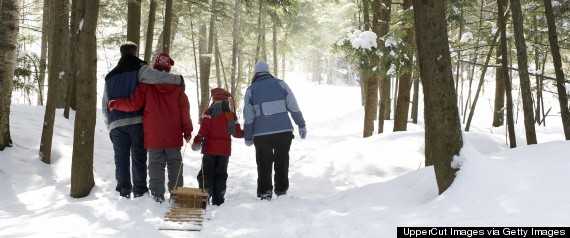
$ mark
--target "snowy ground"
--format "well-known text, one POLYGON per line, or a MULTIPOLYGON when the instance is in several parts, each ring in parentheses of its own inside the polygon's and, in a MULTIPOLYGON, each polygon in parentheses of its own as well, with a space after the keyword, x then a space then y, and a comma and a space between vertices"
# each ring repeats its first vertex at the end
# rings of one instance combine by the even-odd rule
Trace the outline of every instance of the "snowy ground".
MULTIPOLYGON (((424 167, 424 133, 422 125, 409 124, 407 132, 392 133, 392 121, 386 121, 386 133, 365 139, 361 138, 363 113, 360 107, 359 89, 355 87, 318 86, 290 76, 288 82, 296 95, 307 122, 308 133, 307 140, 295 139, 291 151, 289 195, 268 202, 256 200, 256 167, 253 147, 246 147, 242 140, 233 140, 233 155, 230 159, 228 187, 225 204, 219 207, 209 207, 207 213, 211 220, 206 221, 201 232, 158 231, 168 204, 154 203, 150 196, 130 200, 119 197, 115 190, 113 151, 107 132, 99 114, 96 128, 94 169, 96 184, 88 198, 74 199, 69 196, 73 129, 73 121, 64 119, 61 110, 57 112, 51 165, 45 165, 37 158, 44 108, 12 104, 11 125, 14 147, 1 152, 0 175, 0 237, 396 237, 396 226, 562 226, 570 224, 570 192, 567 187, 570 182, 570 173, 566 172, 570 165, 570 142, 565 142, 558 117, 547 118, 548 127, 537 127, 539 145, 525 146, 524 133, 519 127, 517 131, 519 148, 510 150, 505 143, 504 128, 492 128, 487 96, 481 99, 471 132, 464 133, 465 145, 460 157, 463 164, 453 185, 439 197, 432 167, 424 167)), ((199 169, 199 154, 188 149, 184 152, 184 178, 187 186, 196 187, 195 176, 199 169)), ((190 85, 187 90, 190 100, 195 98, 195 89, 190 85)), ((197 103, 192 102, 193 114, 197 103)), ((195 126, 197 116, 192 115, 195 126)))

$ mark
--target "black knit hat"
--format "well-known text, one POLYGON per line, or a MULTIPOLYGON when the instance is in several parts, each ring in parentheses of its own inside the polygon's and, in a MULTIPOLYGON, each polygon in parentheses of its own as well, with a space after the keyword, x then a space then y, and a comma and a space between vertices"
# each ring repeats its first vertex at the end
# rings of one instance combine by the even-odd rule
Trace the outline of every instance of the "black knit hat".
POLYGON ((134 42, 127 41, 120 46, 120 50, 121 56, 129 55, 134 56, 136 56, 138 47, 134 42))

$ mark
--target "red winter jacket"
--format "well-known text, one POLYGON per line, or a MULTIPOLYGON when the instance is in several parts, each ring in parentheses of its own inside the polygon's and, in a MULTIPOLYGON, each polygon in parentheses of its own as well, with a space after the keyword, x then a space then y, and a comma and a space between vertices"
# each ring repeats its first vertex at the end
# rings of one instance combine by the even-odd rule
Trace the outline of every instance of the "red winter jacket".
POLYGON ((188 99, 182 88, 178 85, 166 84, 157 84, 153 85, 147 84, 138 84, 137 88, 129 99, 125 98, 117 99, 109 103, 109 108, 130 112, 138 110, 144 106, 143 113, 144 143, 145 148, 155 149, 162 148, 178 148, 183 146, 183 138, 191 138, 191 133, 193 129, 190 114, 190 107, 188 99))
MULTIPOLYGON (((226 156, 231 156, 231 136, 228 132, 228 125, 227 120, 225 116, 227 112, 223 112, 221 116, 211 117, 210 110, 206 110, 200 121, 200 127, 197 138, 198 137, 202 136, 205 141, 205 148, 202 150, 203 154, 211 155, 226 156)), ((240 125, 237 121, 237 116, 233 113, 229 112, 231 117, 236 121, 235 128, 235 138, 243 138, 244 135, 240 125)))

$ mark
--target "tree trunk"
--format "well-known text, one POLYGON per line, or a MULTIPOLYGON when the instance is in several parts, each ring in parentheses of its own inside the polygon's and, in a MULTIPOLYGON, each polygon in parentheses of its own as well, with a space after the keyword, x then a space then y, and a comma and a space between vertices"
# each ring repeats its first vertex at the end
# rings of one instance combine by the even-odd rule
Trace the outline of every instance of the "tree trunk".
POLYGON ((412 123, 417 124, 418 122, 418 115, 419 97, 419 93, 420 81, 419 77, 416 76, 418 75, 414 75, 413 79, 414 83, 413 84, 414 90, 412 102, 412 110, 411 115, 412 119, 412 123))
POLYGON ((69 69, 68 78, 69 83, 67 84, 66 99, 66 103, 64 111, 64 117, 69 120, 69 113, 72 101, 75 96, 74 92, 76 92, 76 63, 75 47, 78 39, 79 25, 80 20, 77 13, 78 9, 78 0, 72 0, 71 9, 70 25, 69 34, 69 47, 68 49, 69 55, 67 64, 69 69))
POLYGON ((524 115, 524 121, 526 133, 527 144, 536 144, 537 142, 534 120, 533 110, 532 93, 530 87, 530 80, 528 70, 527 50, 523 27, 523 18, 520 0, 510 0, 513 20, 513 24, 515 40, 515 44, 517 49, 517 57, 519 73, 524 115))
MULTIPOLYGON (((258 35, 257 38, 256 51, 255 60, 256 62, 260 60, 261 54, 262 41, 263 39, 262 34, 266 34, 265 33, 262 28, 262 19, 264 15, 263 0, 259 0, 258 16, 257 23, 257 31, 258 35)), ((262 60, 266 60, 265 58, 261 58, 262 60)))
POLYGON ((199 107, 200 111, 200 116, 208 106, 209 100, 209 84, 211 61, 211 52, 208 52, 208 30, 206 22, 202 22, 200 26, 199 33, 199 52, 200 76, 201 98, 199 107))
MULTIPOLYGON (((541 75, 537 74, 535 75, 536 89, 536 100, 535 115, 534 113, 535 118, 534 121, 539 125, 541 125, 541 114, 540 116, 541 109, 541 105, 540 101, 541 95, 543 89, 541 86, 541 75)), ((540 64, 540 59, 539 55, 540 50, 538 48, 538 44, 533 44, 534 58, 535 68, 538 73, 541 69, 540 64)), ((533 18, 532 24, 533 30, 533 31, 538 32, 538 22, 537 18, 533 18)), ((533 40, 536 42, 541 42, 542 38, 540 34, 536 34, 533 40)), ((544 73, 544 68, 542 68, 542 73, 544 73)), ((546 59, 546 55, 544 58, 546 59)))
POLYGON ((136 44, 136 45, 140 47, 140 39, 141 17, 141 0, 128 0, 128 4, 127 31, 127 40, 132 42, 136 44))
MULTIPOLYGON (((501 69, 496 67, 495 72, 495 92, 494 107, 493 120, 492 127, 499 127, 504 125, 504 119, 505 89, 505 85, 503 81, 501 69)), ((501 48, 499 44, 496 51, 496 60, 497 58, 496 64, 500 64, 501 48)))
POLYGON ((146 36, 145 51, 144 59, 146 62, 150 62, 152 55, 152 48, 153 42, 154 30, 156 19, 156 14, 157 4, 156 0, 150 0, 149 12, 148 16, 149 16, 146 36))
POLYGON ((234 16, 232 30, 232 63, 230 83, 230 94, 235 95, 237 88, 237 78, 236 80, 238 53, 240 29, 241 7, 241 0, 234 0, 234 16))
POLYGON ((362 73, 362 79, 365 85, 366 99, 365 106, 364 127, 363 134, 363 138, 369 137, 373 135, 374 129, 374 120, 376 115, 378 104, 378 79, 374 75, 370 75, 366 73, 362 73))
POLYGON ((277 29, 277 24, 276 20, 273 20, 272 36, 273 56, 273 75, 274 73, 275 77, 279 77, 278 70, 278 56, 277 52, 278 52, 277 38, 278 34, 277 29))
POLYGON ((463 145, 457 102, 457 95, 454 88, 454 84, 449 47, 445 14, 445 1, 434 1, 414 0, 413 4, 415 25, 419 57, 419 64, 424 92, 425 116, 425 146, 426 166, 434 165, 436 177, 440 195, 454 182, 456 169, 451 164, 453 157, 458 155, 463 145))
POLYGON ((219 49, 217 33, 216 35, 215 33, 214 38, 215 61, 216 71, 215 69, 216 75, 216 79, 217 87, 222 87, 222 79, 221 72, 220 61, 221 55, 219 49))
MULTIPOLYGON (((391 20, 391 6, 392 0, 375 0, 374 8, 373 25, 374 30, 377 35, 378 39, 382 38, 388 34, 389 30, 389 24, 391 20)), ((384 72, 380 74, 379 84, 380 94, 380 103, 378 117, 378 134, 383 133, 384 129, 384 120, 389 119, 391 111, 390 105, 391 77, 384 72)), ((389 60, 385 57, 382 57, 380 61, 380 68, 384 67, 390 64, 389 60)), ((379 48, 382 45, 378 44, 379 48)))
POLYGON ((76 50, 78 68, 76 76, 77 80, 77 90, 82 99, 78 100, 75 124, 72 160, 71 186, 70 193, 71 197, 79 198, 88 196, 91 190, 95 184, 93 170, 94 143, 96 119, 97 81, 97 52, 96 31, 99 8, 99 0, 83 0, 81 6, 79 13, 83 22, 83 26, 79 36, 76 50))
MULTIPOLYGON (((398 94, 395 112, 394 115, 394 126, 393 131, 407 131, 408 114, 410 101, 410 92, 412 84, 412 75, 411 70, 401 75, 399 79, 400 80, 400 84, 398 88, 398 94)), ((405 44, 409 46, 409 49, 407 53, 407 56, 410 61, 413 59, 414 31, 413 27, 409 27, 411 28, 406 29, 405 44)), ((403 5, 403 10, 408 11, 412 6, 412 0, 404 0, 403 5)), ((411 68, 412 64, 410 63, 409 67, 411 68)))
POLYGON ((164 22, 163 35, 162 52, 168 54, 170 53, 171 39, 172 18, 173 6, 173 0, 165 0, 165 18, 164 22))
POLYGON ((194 62, 196 75, 196 91, 197 103, 199 106, 198 108, 197 106, 198 114, 196 114, 200 116, 202 112, 200 108, 201 104, 200 96, 200 85, 201 85, 200 81, 201 77, 199 75, 200 72, 199 67, 197 56, 196 48, 196 44, 194 32, 193 20, 191 18, 190 21, 192 45, 192 46, 194 62))
POLYGON ((40 53, 40 70, 38 82, 38 92, 37 105, 44 105, 43 103, 44 99, 45 77, 47 64, 46 63, 48 45, 49 31, 50 33, 49 26, 49 5, 50 1, 44 0, 43 5, 44 10, 42 14, 43 15, 42 26, 41 48, 40 53))
MULTIPOLYGON (((58 88, 58 93, 55 98, 56 98, 56 108, 65 108, 66 104, 66 99, 68 86, 70 77, 69 76, 69 66, 66 61, 64 64, 65 70, 65 74, 60 77, 60 80, 54 81, 50 81, 50 83, 55 82, 58 88)), ((56 11, 60 14, 66 15, 64 22, 63 18, 59 19, 60 24, 64 24, 65 32, 61 32, 62 34, 57 36, 62 36, 62 38, 68 38, 64 40, 66 47, 69 47, 69 1, 65 4, 65 8, 59 9, 50 9, 50 12, 56 11)), ((65 53, 64 58, 67 59, 69 58, 69 50, 67 49, 63 52, 65 53)), ((56 22, 59 20, 51 20, 54 18, 50 18, 50 23, 56 22)), ((60 27, 59 25, 55 25, 56 27, 60 27)), ((48 87, 52 88, 51 85, 48 87)))
POLYGON ((10 124, 9 120, 13 81, 16 58, 16 53, 19 28, 19 18, 20 1, 16 0, 3 0, 2 7, 0 13, 0 35, 2 36, 2 40, 0 40, 0 151, 12 146, 12 141, 10 131, 10 124))
POLYGON ((467 121, 467 123, 465 129, 467 132, 470 130, 470 126, 473 118, 477 103, 483 84, 484 84, 486 72, 494 49, 496 42, 500 32, 498 30, 495 34, 485 60, 485 62, 481 73, 480 80, 478 86, 469 115, 467 121))
POLYGON ((66 0, 53 0, 50 4, 50 22, 52 26, 51 36, 64 36, 62 37, 50 37, 49 42, 49 69, 48 80, 49 84, 47 101, 45 110, 39 155, 42 161, 47 164, 51 164, 51 153, 55 115, 59 94, 63 94, 60 89, 59 82, 68 79, 67 59, 69 47, 68 40, 69 25, 68 24, 69 19, 68 12, 68 6, 69 2, 66 0))
POLYGON ((552 4, 550 0, 544 0, 545 10, 548 29, 549 34, 548 34, 555 72, 556 76, 558 97, 560 106, 563 126, 565 137, 566 140, 570 140, 570 113, 568 107, 565 83, 564 74, 562 67, 562 62, 559 49, 558 40, 555 22, 552 8, 552 4))
POLYGON ((498 0, 498 26, 501 33, 500 39, 501 59, 501 68, 502 76, 505 87, 506 100, 507 120, 508 132, 509 136, 510 148, 516 148, 516 139, 514 127, 513 103, 512 92, 512 87, 509 73, 508 58, 508 50, 506 32, 506 20, 504 7, 506 6, 506 0, 498 0))
MULTIPOLYGON (((364 29, 365 31, 369 31, 371 27, 370 24, 369 16, 370 8, 370 0, 362 0, 363 8, 363 21, 364 29)), ((379 23, 375 21, 374 21, 373 23, 379 23)))

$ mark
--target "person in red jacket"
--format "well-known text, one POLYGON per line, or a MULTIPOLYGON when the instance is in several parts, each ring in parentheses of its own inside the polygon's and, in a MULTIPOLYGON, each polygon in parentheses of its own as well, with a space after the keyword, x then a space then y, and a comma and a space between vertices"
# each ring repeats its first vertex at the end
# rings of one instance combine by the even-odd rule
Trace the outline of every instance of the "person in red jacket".
MULTIPOLYGON (((183 182, 182 169, 181 165, 182 161, 181 148, 183 144, 183 138, 187 143, 191 138, 191 134, 193 129, 190 114, 190 107, 188 99, 182 87, 177 85, 165 84, 139 84, 134 93, 130 98, 121 98, 110 101, 108 106, 110 110, 117 110, 129 112, 138 110, 144 107, 143 112, 144 147, 147 148, 149 156, 149 186, 155 201, 161 203, 164 201, 165 187, 165 167, 167 167, 168 173, 168 189, 170 193, 176 187, 183 187, 183 182)), ((160 70, 169 72, 174 62, 168 55, 163 53, 156 57, 154 68, 160 70)))
POLYGON ((237 121, 237 116, 230 108, 228 99, 233 96, 228 92, 221 88, 215 88, 211 90, 212 102, 210 106, 204 113, 200 121, 200 128, 197 136, 195 136, 192 146, 193 151, 197 151, 201 149, 203 155, 202 162, 202 167, 197 177, 200 188, 204 188, 207 191, 212 204, 218 206, 224 203, 224 197, 226 189, 226 183, 228 176, 227 171, 229 159, 231 155, 231 136, 242 139, 244 135, 240 125, 237 121))

